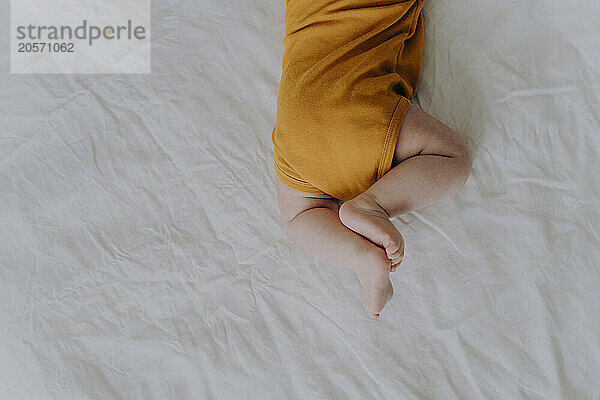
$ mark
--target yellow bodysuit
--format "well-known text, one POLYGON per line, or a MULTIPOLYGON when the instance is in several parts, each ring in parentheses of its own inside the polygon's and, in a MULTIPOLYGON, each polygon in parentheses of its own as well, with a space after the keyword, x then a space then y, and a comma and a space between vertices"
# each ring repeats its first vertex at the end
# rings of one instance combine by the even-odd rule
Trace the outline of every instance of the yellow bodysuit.
POLYGON ((277 96, 276 122, 272 133, 275 171, 282 182, 294 189, 310 194, 327 194, 345 201, 359 195, 390 170, 400 127, 418 83, 421 69, 423 40, 422 15, 423 0, 394 1, 390 0, 286 0, 284 51, 280 84, 277 96))

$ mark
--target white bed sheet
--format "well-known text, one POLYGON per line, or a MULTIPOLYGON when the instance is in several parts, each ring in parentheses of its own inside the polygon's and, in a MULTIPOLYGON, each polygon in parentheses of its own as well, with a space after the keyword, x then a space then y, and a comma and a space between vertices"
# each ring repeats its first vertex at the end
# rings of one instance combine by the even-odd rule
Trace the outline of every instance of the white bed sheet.
MULTIPOLYGON (((377 322, 368 319, 361 308, 359 283, 351 271, 318 263, 293 245, 278 225, 270 135, 275 119, 276 93, 281 71, 284 3, 276 0, 215 1, 168 0, 152 3, 152 75, 9 75, 9 58, 0 58, 0 398, 5 399, 571 399, 600 399, 600 213, 598 203, 600 191, 600 4, 597 0, 429 1, 425 7, 425 52, 422 76, 415 102, 462 134, 472 146, 475 158, 472 176, 457 195, 393 220, 406 238, 406 259, 392 278, 395 294, 377 322)), ((8 33, 0 30, 2 54, 8 54, 8 33)), ((9 7, 0 8, 3 23, 9 27, 9 7)))

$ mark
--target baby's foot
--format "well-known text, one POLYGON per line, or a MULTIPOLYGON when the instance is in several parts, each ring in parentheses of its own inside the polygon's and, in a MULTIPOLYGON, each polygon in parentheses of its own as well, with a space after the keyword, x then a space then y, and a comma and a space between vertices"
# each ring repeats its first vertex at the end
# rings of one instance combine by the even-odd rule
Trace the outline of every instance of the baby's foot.
POLYGON ((362 291, 362 301, 365 312, 372 318, 377 319, 385 304, 390 301, 393 295, 393 288, 389 278, 389 271, 390 261, 386 256, 383 249, 373 246, 373 251, 366 251, 363 256, 356 260, 357 263, 354 269, 360 282, 362 291))
POLYGON ((404 256, 404 242, 402 236, 389 219, 387 212, 366 192, 352 199, 347 201, 342 204, 339 210, 339 218, 344 225, 355 232, 365 237, 378 246, 384 249, 389 260, 391 260, 391 271, 395 271, 404 256))

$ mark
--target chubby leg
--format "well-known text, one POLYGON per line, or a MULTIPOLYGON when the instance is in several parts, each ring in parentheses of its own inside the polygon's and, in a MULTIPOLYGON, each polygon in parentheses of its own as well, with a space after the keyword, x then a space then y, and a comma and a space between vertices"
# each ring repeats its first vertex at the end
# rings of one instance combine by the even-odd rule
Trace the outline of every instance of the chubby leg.
POLYGON ((350 268, 356 273, 362 288, 362 300, 365 311, 372 318, 377 318, 380 312, 393 295, 393 290, 389 277, 390 261, 387 257, 384 250, 342 224, 338 215, 339 205, 337 199, 330 196, 307 194, 290 188, 277 178, 277 198, 283 227, 292 240, 304 251, 320 260, 329 264, 350 268))
POLYGON ((344 225, 386 250, 386 254, 392 261, 392 271, 396 269, 404 254, 404 245, 402 237, 389 219, 415 209, 419 209, 456 192, 463 186, 469 176, 472 164, 472 155, 469 148, 456 132, 415 105, 411 104, 403 121, 397 142, 391 170, 359 196, 342 204, 339 211, 340 219, 344 225))
POLYGON ((415 209, 421 208, 457 191, 463 186, 470 172, 472 160, 470 150, 461 138, 451 129, 423 111, 417 106, 411 105, 404 119, 396 146, 392 169, 363 193, 339 206, 337 199, 329 196, 310 195, 290 188, 277 179, 277 194, 282 220, 285 230, 301 249, 327 263, 348 267, 356 272, 361 284, 363 305, 368 315, 375 318, 391 298, 393 290, 389 277, 390 267, 393 271, 401 261, 404 253, 403 239, 389 219, 415 209))

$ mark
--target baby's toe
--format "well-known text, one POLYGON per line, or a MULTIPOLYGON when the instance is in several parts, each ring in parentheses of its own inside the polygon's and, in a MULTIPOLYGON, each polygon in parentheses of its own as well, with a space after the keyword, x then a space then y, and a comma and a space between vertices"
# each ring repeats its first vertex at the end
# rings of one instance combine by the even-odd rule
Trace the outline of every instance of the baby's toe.
POLYGON ((385 246, 386 254, 390 260, 397 257, 403 255, 404 249, 404 243, 402 235, 397 231, 397 236, 392 240, 388 242, 387 246, 385 246))
POLYGON ((395 252, 391 254, 387 254, 388 259, 391 260, 391 264, 395 264, 400 263, 404 256, 404 248, 402 247, 395 252))
POLYGON ((396 270, 401 263, 402 262, 395 262, 397 263, 392 263, 391 268, 390 266, 390 271, 392 272, 396 271, 396 270))
POLYGON ((385 247, 386 253, 388 257, 396 253, 401 250, 401 244, 400 240, 393 240, 388 243, 385 247))
POLYGON ((399 252, 395 254, 389 257, 389 258, 392 262, 392 264, 395 264, 400 262, 404 257, 404 253, 403 252, 399 252))

